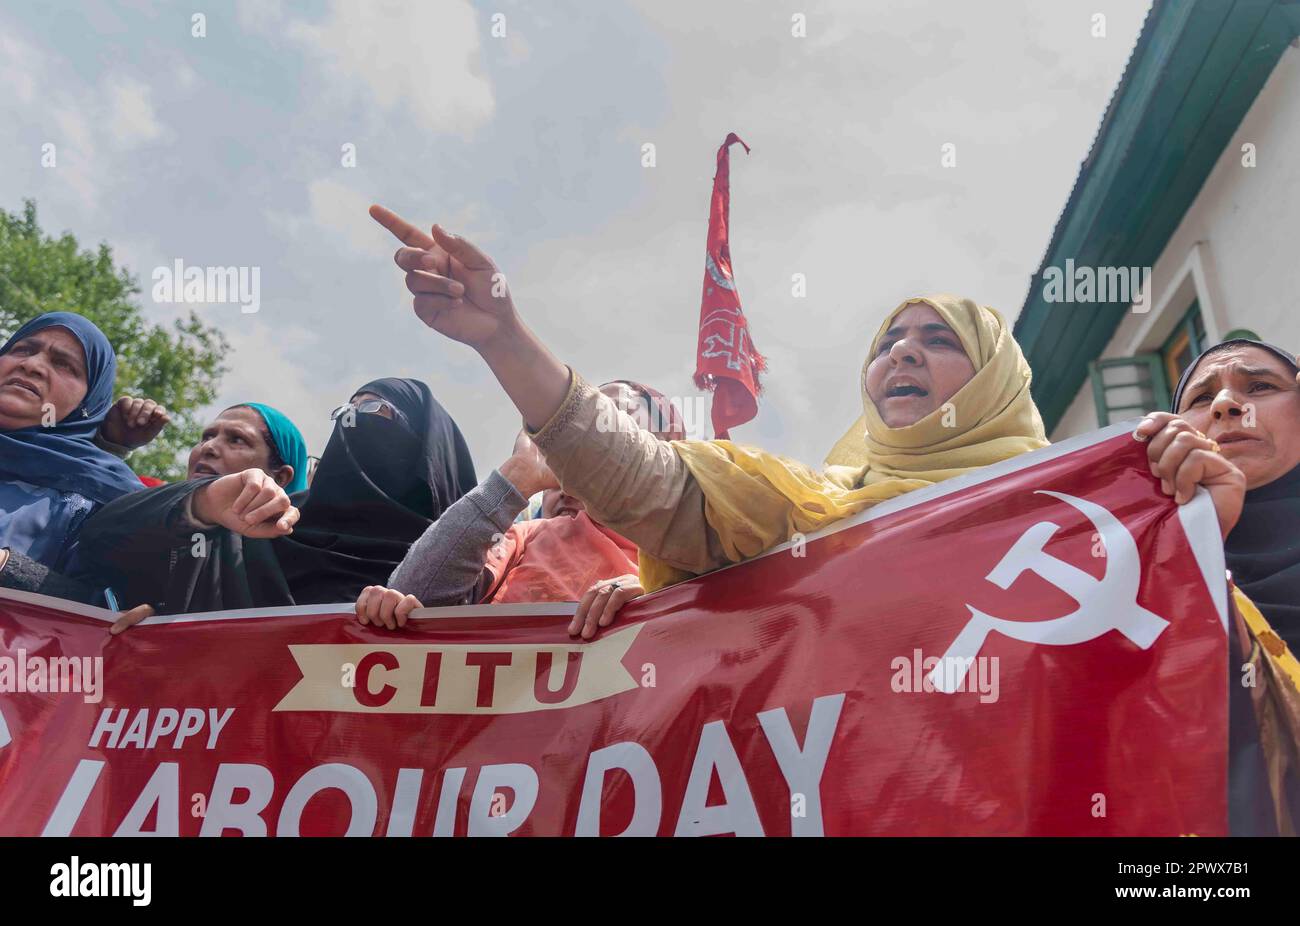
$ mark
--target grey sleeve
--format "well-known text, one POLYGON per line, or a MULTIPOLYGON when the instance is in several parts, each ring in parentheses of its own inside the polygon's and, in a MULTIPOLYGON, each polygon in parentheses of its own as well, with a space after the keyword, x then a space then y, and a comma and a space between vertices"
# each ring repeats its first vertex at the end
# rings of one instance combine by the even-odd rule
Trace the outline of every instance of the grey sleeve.
POLYGON ((105 606, 103 590, 57 572, 23 554, 10 550, 8 558, 0 573, 0 587, 16 589, 99 606, 105 606))
POLYGON ((480 578, 484 571, 487 552, 497 536, 508 530, 516 515, 529 503, 497 469, 487 479, 448 508, 411 547, 388 581, 388 586, 406 594, 412 594, 426 606, 439 606, 474 603, 481 592, 480 578))

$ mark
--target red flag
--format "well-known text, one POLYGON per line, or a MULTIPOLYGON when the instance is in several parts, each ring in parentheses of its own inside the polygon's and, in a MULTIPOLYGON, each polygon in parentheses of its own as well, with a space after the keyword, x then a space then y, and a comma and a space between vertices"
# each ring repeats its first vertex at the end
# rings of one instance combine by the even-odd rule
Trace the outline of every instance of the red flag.
POLYGON ((759 374, 766 368, 766 361, 753 346, 734 280, 728 242, 729 192, 729 145, 738 142, 749 152, 748 146, 734 133, 730 133, 719 149, 711 203, 697 353, 696 386, 714 392, 711 415, 715 438, 727 439, 730 428, 751 420, 757 413, 757 396, 760 390, 759 374))

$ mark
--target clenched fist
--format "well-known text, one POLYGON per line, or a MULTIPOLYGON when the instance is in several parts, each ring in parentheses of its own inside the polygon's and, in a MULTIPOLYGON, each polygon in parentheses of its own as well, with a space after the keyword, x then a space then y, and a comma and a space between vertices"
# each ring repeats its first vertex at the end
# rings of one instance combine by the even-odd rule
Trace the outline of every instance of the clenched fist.
POLYGON ((272 538, 290 534, 299 517, 299 510, 290 504, 289 497, 273 478, 262 470, 253 468, 218 478, 195 493, 193 503, 193 513, 196 518, 207 523, 215 523, 243 536, 254 538, 272 538))

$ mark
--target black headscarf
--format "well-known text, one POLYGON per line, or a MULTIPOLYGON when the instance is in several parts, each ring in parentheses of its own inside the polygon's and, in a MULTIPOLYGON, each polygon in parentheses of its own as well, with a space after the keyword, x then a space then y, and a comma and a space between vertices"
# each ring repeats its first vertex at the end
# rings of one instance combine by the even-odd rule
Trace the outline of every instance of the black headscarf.
MULTIPOLYGON (((1274 630, 1285 639, 1292 650, 1300 653, 1300 532, 1294 528, 1300 515, 1300 466, 1272 482, 1246 493, 1241 517, 1225 541, 1225 559, 1236 585, 1258 606, 1274 630)), ((1228 802, 1231 835, 1277 835, 1265 756, 1260 745, 1259 728, 1249 689, 1238 683, 1245 656, 1237 633, 1229 632, 1229 682, 1228 802)), ((1184 372, 1174 392, 1171 410, 1178 415, 1182 397, 1197 368, 1207 356, 1238 346, 1263 349, 1284 361, 1294 375, 1300 368, 1295 356, 1280 347, 1252 339, 1234 338, 1208 348, 1184 372)))
POLYGON ((386 378, 369 382, 353 393, 372 393, 391 402, 406 418, 364 414, 338 420, 307 491, 293 497, 302 515, 292 535, 271 542, 296 604, 352 601, 366 584, 384 584, 412 544, 443 511, 477 484, 473 463, 461 431, 423 382, 411 379, 386 378))
POLYGON ((1287 642, 1293 652, 1300 653, 1300 529, 1300 465, 1279 478, 1246 493, 1241 517, 1225 542, 1226 561, 1236 584, 1259 608, 1275 631, 1287 642))
MULTIPOLYGON (((1300 466, 1274 481, 1247 492, 1241 517, 1225 542, 1226 561, 1236 584, 1261 610, 1275 631, 1287 641, 1293 651, 1300 652, 1300 531, 1295 527, 1300 521, 1300 466)), ((1255 347, 1270 352, 1288 365, 1293 375, 1300 371, 1296 357, 1280 347, 1251 339, 1235 338, 1218 344, 1204 351, 1184 372, 1175 391, 1172 410, 1177 413, 1185 390, 1197 368, 1206 357, 1235 346, 1255 347)))
POLYGON ((271 540, 247 539, 225 530, 212 532, 204 557, 192 556, 190 536, 178 537, 175 527, 188 496, 210 480, 182 483, 140 493, 109 506, 89 521, 82 532, 83 555, 119 586, 130 603, 150 602, 171 613, 354 601, 365 585, 384 584, 412 544, 449 506, 477 484, 471 457, 459 428, 421 381, 389 378, 369 382, 352 393, 373 393, 389 401, 405 418, 363 414, 339 417, 308 490, 291 496, 302 516, 291 535, 271 540), (166 553, 172 562, 162 570, 152 554, 166 553))

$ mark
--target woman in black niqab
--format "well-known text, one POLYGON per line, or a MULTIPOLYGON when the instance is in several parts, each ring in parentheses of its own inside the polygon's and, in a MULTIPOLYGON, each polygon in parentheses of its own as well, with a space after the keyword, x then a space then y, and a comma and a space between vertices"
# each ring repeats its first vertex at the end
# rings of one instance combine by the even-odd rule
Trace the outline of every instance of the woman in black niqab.
POLYGON ((353 602, 364 586, 384 583, 414 540, 448 507, 477 483, 471 457, 459 428, 422 381, 386 377, 366 384, 352 395, 373 394, 391 404, 398 414, 352 413, 340 415, 308 489, 292 496, 301 516, 291 535, 268 540, 245 538, 221 528, 206 529, 204 556, 194 556, 194 526, 187 521, 188 498, 210 480, 196 480, 138 493, 106 506, 82 529, 82 552, 88 563, 132 604, 152 603, 160 613, 187 613, 252 607, 353 602))

